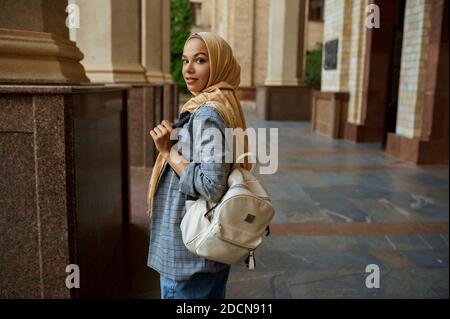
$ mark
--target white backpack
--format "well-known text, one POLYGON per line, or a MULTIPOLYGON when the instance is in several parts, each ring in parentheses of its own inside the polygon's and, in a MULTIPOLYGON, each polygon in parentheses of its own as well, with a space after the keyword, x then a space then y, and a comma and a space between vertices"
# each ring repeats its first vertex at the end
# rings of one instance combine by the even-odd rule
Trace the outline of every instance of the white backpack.
POLYGON ((275 212, 267 193, 250 171, 234 166, 228 178, 228 189, 219 203, 212 203, 207 201, 202 197, 196 200, 186 200, 186 213, 181 222, 182 239, 188 250, 197 255, 207 259, 227 264, 235 264, 245 260, 249 269, 253 270, 255 266, 253 251, 261 244, 265 231, 269 234, 268 226, 273 217, 275 212))

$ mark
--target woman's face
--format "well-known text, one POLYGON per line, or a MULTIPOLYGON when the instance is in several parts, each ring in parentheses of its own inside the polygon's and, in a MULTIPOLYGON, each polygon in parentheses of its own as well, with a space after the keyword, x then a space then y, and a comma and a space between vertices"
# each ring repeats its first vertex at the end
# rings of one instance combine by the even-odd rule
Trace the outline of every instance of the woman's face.
POLYGON ((182 71, 184 79, 187 85, 188 90, 192 92, 201 92, 206 86, 208 82, 210 73, 210 64, 209 60, 208 51, 205 43, 200 39, 193 38, 186 42, 184 48, 182 60, 183 62, 183 66, 182 71))

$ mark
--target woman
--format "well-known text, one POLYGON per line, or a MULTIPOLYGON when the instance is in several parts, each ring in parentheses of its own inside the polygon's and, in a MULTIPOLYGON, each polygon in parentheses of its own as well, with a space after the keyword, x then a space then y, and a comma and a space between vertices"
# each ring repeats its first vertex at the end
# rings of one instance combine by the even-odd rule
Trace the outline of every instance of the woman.
MULTIPOLYGON (((185 44, 183 54, 183 76, 189 90, 194 96, 181 108, 179 126, 189 131, 189 135, 181 135, 176 146, 181 146, 181 150, 174 146, 169 136, 174 128, 172 123, 166 120, 149 132, 159 152, 150 181, 148 197, 148 212, 151 217, 148 266, 160 273, 161 295, 163 299, 206 298, 225 299, 225 289, 230 269, 228 265, 204 259, 189 252, 182 242, 180 223, 186 211, 185 204, 186 199, 192 197, 197 198, 201 196, 212 202, 219 202, 227 188, 227 181, 232 165, 225 160, 225 128, 238 128, 246 129, 246 122, 238 99, 235 92, 240 82, 240 68, 228 43, 218 35, 208 32, 201 32, 190 35, 185 44), (222 137, 222 142, 212 139, 210 135, 201 134, 211 127, 220 130, 222 137), (224 150, 219 154, 220 161, 213 162, 202 149, 224 150), (184 145, 192 145, 192 152, 184 145), (200 163, 192 160, 201 158, 200 163)), ((249 169, 251 165, 247 161, 239 165, 249 169)), ((244 140, 244 152, 247 152, 247 140, 244 140)), ((237 154, 233 154, 234 160, 237 154)))

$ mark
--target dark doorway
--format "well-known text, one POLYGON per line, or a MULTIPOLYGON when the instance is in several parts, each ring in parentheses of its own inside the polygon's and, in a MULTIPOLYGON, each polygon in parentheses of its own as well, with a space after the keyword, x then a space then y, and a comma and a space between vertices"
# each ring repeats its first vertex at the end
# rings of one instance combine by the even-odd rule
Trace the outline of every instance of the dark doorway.
POLYGON ((395 1, 396 8, 395 9, 396 20, 394 24, 391 28, 391 48, 389 66, 389 71, 387 85, 387 89, 385 113, 384 128, 382 143, 382 149, 386 149, 387 137, 389 132, 395 133, 397 117, 398 101, 398 95, 400 79, 401 60, 403 36, 403 28, 405 5, 406 0, 395 1))
POLYGON ((405 5, 406 0, 378 0, 374 2, 380 8, 380 28, 374 28, 369 30, 370 36, 370 52, 367 88, 367 96, 363 101, 363 123, 364 133, 360 140, 365 142, 380 143, 382 148, 385 148, 386 141, 388 132, 395 131, 401 59, 404 15, 405 5))

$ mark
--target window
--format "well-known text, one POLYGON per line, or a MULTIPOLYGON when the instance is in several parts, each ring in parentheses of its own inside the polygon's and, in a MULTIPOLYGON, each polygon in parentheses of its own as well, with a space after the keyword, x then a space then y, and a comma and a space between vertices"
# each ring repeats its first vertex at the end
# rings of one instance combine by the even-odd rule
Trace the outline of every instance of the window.
POLYGON ((308 20, 317 21, 323 21, 323 16, 324 0, 310 0, 309 3, 309 9, 308 16, 308 20))
POLYGON ((190 2, 190 8, 191 18, 194 26, 199 27, 203 26, 202 25, 201 12, 202 4, 198 2, 190 2))

